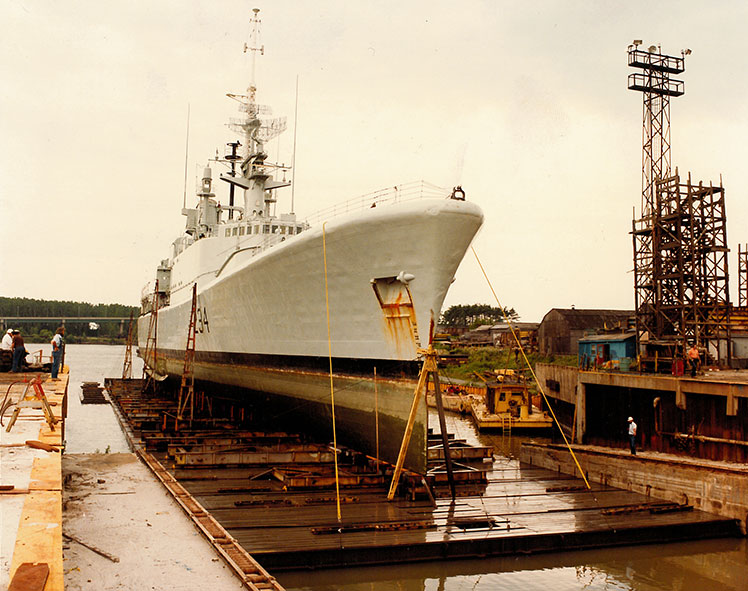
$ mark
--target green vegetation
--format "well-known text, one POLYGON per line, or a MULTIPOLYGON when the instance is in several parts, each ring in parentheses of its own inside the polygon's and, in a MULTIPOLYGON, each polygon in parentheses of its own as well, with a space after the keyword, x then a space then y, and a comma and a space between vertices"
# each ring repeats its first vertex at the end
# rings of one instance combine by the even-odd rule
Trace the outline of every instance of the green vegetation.
MULTIPOLYGON (((17 327, 10 321, 5 322, 7 328, 16 328, 22 331, 26 343, 40 342, 44 343, 49 342, 60 324, 59 319, 80 317, 93 319, 118 318, 129 318, 131 311, 135 320, 139 312, 137 307, 115 304, 91 304, 87 302, 44 300, 25 298, 0 297, 0 318, 17 317, 21 318, 36 317, 49 317, 55 319, 50 321, 27 321, 17 322, 17 327)), ((87 343, 110 344, 123 343, 127 336, 128 322, 102 320, 97 322, 98 328, 91 327, 88 322, 69 321, 65 322, 66 336, 66 343, 87 343)), ((137 330, 134 324, 133 331, 137 330)))
POLYGON ((511 320, 519 320, 519 314, 512 308, 504 308, 503 313, 501 308, 491 306, 487 304, 472 304, 468 305, 453 305, 441 314, 440 325, 451 327, 467 327, 471 329, 484 324, 494 324, 505 321, 505 316, 511 320))
MULTIPOLYGON (((515 362, 515 354, 511 348, 500 349, 495 347, 466 347, 462 348, 450 349, 449 353, 468 354, 468 361, 462 365, 457 365, 440 368, 440 373, 448 378, 472 381, 481 381, 475 374, 480 372, 504 369, 527 369, 521 353, 515 362)), ((534 367, 536 363, 548 363, 557 365, 577 367, 577 355, 551 355, 547 356, 534 352, 528 352, 527 357, 530 363, 534 367)))

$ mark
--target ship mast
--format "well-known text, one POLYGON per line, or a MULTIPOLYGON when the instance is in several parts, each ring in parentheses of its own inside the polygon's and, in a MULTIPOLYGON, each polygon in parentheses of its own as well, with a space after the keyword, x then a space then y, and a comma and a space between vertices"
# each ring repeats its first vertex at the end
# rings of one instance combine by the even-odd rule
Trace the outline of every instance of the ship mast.
POLYGON ((244 45, 244 53, 250 50, 252 59, 251 62, 251 72, 250 85, 248 89, 249 98, 252 103, 255 103, 256 85, 255 86, 256 63, 256 55, 259 50, 260 55, 264 55, 264 46, 257 47, 259 36, 259 26, 261 21, 258 17, 260 10, 259 8, 254 8, 253 11, 254 15, 250 21, 252 24, 252 35, 251 39, 252 47, 248 47, 246 43, 244 45))
POLYGON ((244 138, 244 153, 240 164, 241 174, 236 174, 232 165, 232 173, 222 174, 220 178, 244 190, 244 216, 257 215, 268 218, 271 214, 271 205, 276 201, 271 190, 291 184, 284 181, 276 181, 272 179, 272 171, 279 168, 287 168, 266 162, 268 156, 264 149, 265 143, 279 135, 286 129, 286 118, 261 119, 259 115, 268 115, 272 113, 270 107, 257 104, 255 79, 257 54, 264 55, 264 47, 259 42, 259 9, 254 8, 252 20, 251 46, 244 44, 244 53, 251 52, 251 80, 246 95, 230 94, 226 95, 240 103, 239 110, 244 113, 244 117, 231 119, 229 123, 230 128, 242 134, 244 138))

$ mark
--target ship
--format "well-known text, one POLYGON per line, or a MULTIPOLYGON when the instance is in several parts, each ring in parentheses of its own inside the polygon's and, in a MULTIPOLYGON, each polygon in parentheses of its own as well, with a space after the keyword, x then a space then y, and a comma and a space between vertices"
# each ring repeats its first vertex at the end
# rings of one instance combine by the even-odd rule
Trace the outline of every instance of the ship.
MULTIPOLYGON (((194 377, 200 384, 220 386, 255 404, 268 419, 292 419, 331 438, 333 416, 339 442, 392 463, 397 457, 413 401, 415 378, 420 368, 419 351, 428 346, 447 291, 464 256, 483 221, 481 208, 467 200, 460 186, 448 191, 422 181, 395 185, 346 202, 301 220, 293 213, 276 213, 282 189, 292 186, 291 167, 270 162, 266 145, 286 128, 285 119, 270 118, 271 108, 258 104, 254 76, 260 11, 254 9, 250 52, 253 60, 250 85, 245 93, 226 95, 238 102, 241 116, 229 123, 240 139, 227 144, 225 155, 208 162, 197 188, 195 207, 181 209, 186 221, 184 232, 173 241, 169 255, 159 263, 154 279, 143 289, 138 327, 138 348, 151 378, 178 378, 183 373, 191 321, 194 317, 194 377)), ((419 404, 405 466, 422 472, 426 465, 427 404, 419 404)))

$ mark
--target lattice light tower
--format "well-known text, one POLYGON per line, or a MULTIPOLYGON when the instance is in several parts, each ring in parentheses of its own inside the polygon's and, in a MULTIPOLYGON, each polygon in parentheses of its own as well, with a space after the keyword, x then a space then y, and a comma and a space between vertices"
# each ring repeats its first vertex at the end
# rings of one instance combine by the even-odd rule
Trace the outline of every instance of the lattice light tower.
POLYGON ((685 57, 691 50, 682 51, 681 57, 663 55, 656 45, 645 51, 639 50, 640 40, 628 47, 628 64, 643 71, 629 75, 628 88, 643 93, 643 138, 641 218, 633 220, 634 276, 637 339, 644 366, 652 359, 646 359, 654 353, 654 369, 658 372, 658 359, 666 365, 680 357, 692 342, 696 342, 716 360, 730 359, 729 298, 724 187, 692 183, 690 176, 682 183, 677 168, 673 175, 670 168, 670 98, 684 94, 684 83, 669 76, 685 71, 685 57))
POLYGON ((654 204, 654 181, 670 176, 670 98, 684 95, 684 81, 670 79, 670 75, 683 73, 685 69, 685 55, 690 54, 690 50, 683 51, 681 57, 676 57, 662 54, 659 46, 652 45, 646 50, 639 50, 640 40, 636 40, 628 49, 628 63, 630 67, 638 68, 643 71, 630 74, 628 78, 628 89, 643 92, 643 134, 642 181, 642 200, 641 213, 643 219, 652 213, 654 204))
POLYGON ((654 219, 657 208, 655 201, 655 181, 670 176, 670 98, 684 95, 684 82, 670 79, 670 74, 679 74, 685 71, 685 51, 680 58, 662 54, 659 47, 653 45, 646 50, 640 50, 641 40, 636 40, 628 48, 628 66, 643 70, 629 75, 628 88, 643 93, 643 124, 642 185, 641 218, 633 220, 634 276, 635 308, 637 323, 637 344, 644 339, 661 339, 662 332, 657 313, 660 307, 661 291, 657 284, 657 278, 661 275, 656 252, 656 238, 654 230, 654 219))

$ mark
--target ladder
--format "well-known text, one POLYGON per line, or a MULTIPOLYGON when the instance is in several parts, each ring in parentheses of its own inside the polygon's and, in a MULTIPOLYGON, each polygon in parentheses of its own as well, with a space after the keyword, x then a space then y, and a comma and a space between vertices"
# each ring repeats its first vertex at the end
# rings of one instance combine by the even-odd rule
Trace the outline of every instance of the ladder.
POLYGON ((6 429, 6 432, 10 432, 20 414, 21 410, 25 408, 42 409, 49 427, 53 431, 58 420, 54 415, 42 387, 40 377, 38 376, 30 382, 27 382, 23 393, 19 400, 15 403, 13 413, 6 429))
POLYGON ((155 391, 155 381, 152 375, 156 372, 157 358, 157 336, 158 314, 158 288, 158 280, 156 280, 154 288, 149 326, 144 357, 143 378, 143 393, 155 391), (149 367, 151 372, 147 373, 149 367))
POLYGON ((122 375, 123 380, 132 378, 132 353, 133 321, 133 314, 131 310, 130 315, 126 345, 126 349, 122 375))
POLYGON ((512 422, 512 418, 511 414, 507 413, 508 414, 502 414, 502 435, 506 435, 511 436, 512 422))
POLYGON ((194 368, 196 329, 197 283, 193 284, 192 303, 187 338, 183 370, 178 402, 177 419, 181 421, 184 417, 184 413, 189 404, 190 423, 194 416, 194 368))

